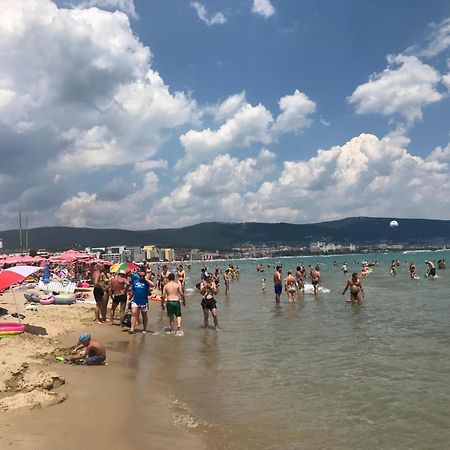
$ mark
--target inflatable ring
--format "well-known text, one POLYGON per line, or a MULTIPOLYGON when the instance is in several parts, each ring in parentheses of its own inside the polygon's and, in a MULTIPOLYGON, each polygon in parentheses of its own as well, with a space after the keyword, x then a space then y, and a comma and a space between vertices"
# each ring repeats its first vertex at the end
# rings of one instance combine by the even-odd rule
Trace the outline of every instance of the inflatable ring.
POLYGON ((4 322, 0 323, 0 337, 2 337, 14 335, 19 334, 24 332, 25 328, 24 324, 13 322, 4 322))

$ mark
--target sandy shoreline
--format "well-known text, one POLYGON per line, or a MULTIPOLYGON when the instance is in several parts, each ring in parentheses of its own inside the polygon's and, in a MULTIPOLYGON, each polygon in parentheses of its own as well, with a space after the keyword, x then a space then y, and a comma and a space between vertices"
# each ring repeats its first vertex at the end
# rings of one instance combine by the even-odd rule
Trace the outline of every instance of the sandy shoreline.
MULTIPOLYGON (((24 324, 34 325, 26 328, 41 335, 27 333, 0 340, 0 433, 4 442, 13 448, 54 449, 78 449, 85 445, 113 449, 160 449, 174 445, 186 449, 201 449, 206 448, 200 436, 174 423, 173 413, 170 407, 170 400, 163 387, 156 382, 148 386, 142 386, 133 367, 125 363, 124 352, 141 339, 152 339, 151 335, 129 335, 120 331, 117 326, 93 325, 93 305, 39 306, 37 312, 27 311, 24 307, 23 292, 17 291, 16 296, 19 312, 25 315, 24 324), (76 366, 55 361, 54 356, 75 343, 80 332, 87 330, 106 345, 108 366, 95 367, 76 366), (145 414, 140 413, 140 406, 145 401, 145 414)), ((0 296, 0 307, 7 309, 9 313, 16 311, 11 292, 0 296)), ((10 317, 7 321, 18 321, 10 317)))

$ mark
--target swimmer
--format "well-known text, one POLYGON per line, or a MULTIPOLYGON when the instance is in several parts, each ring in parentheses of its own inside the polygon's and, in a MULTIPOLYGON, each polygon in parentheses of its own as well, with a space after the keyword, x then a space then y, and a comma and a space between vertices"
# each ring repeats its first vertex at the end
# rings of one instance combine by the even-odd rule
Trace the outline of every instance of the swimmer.
POLYGON ((297 287, 299 291, 300 292, 304 293, 304 274, 302 268, 302 266, 298 266, 296 269, 296 281, 297 287))
POLYGON ((295 303, 296 284, 296 280, 294 276, 293 277, 290 271, 287 271, 287 276, 284 281, 284 285, 286 293, 287 293, 288 303, 295 303))
POLYGON ((205 328, 208 328, 209 312, 210 310, 213 317, 214 325, 216 330, 219 330, 217 312, 217 308, 216 301, 214 296, 218 291, 216 284, 212 279, 211 275, 207 275, 200 285, 200 293, 203 295, 201 305, 203 310, 204 318, 204 324, 205 328))
POLYGON ((397 262, 394 260, 392 260, 390 268, 390 275, 392 276, 396 276, 397 268, 397 262))
POLYGON ((276 269, 273 276, 274 285, 275 297, 276 303, 280 303, 280 297, 282 290, 282 281, 281 277, 282 269, 280 265, 276 266, 276 269))
POLYGON ((412 261, 409 265, 409 271, 411 280, 412 279, 414 279, 416 275, 416 267, 412 261))
POLYGON ((169 318, 170 328, 171 332, 174 332, 174 316, 176 317, 177 327, 176 336, 182 336, 181 325, 182 318, 181 309, 181 303, 185 306, 184 290, 180 281, 176 282, 174 273, 170 273, 168 276, 168 282, 164 286, 161 298, 161 306, 163 310, 167 307, 167 314, 169 318))
POLYGON ((348 280, 344 290, 342 294, 345 295, 346 291, 350 288, 350 300, 352 304, 361 304, 364 297, 364 291, 361 283, 358 278, 358 273, 353 273, 351 278, 348 280))
POLYGON ((435 278, 436 274, 436 270, 433 262, 429 260, 427 262, 426 260, 427 267, 428 265, 427 277, 432 279, 435 278))
POLYGON ((314 269, 311 270, 310 274, 311 282, 313 286, 315 295, 318 294, 319 290, 319 286, 321 279, 320 273, 320 269, 318 265, 316 265, 314 269))
POLYGON ((266 280, 264 277, 261 281, 261 285, 262 293, 265 294, 266 284, 266 280))

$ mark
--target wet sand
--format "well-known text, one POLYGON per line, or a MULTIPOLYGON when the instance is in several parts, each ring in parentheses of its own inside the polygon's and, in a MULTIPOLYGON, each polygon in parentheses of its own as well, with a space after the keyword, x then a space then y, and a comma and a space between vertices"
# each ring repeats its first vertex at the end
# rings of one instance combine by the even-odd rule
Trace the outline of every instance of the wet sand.
MULTIPOLYGON (((92 325, 93 305, 53 306, 38 306, 38 312, 24 311, 22 293, 16 293, 20 311, 26 315, 24 322, 40 327, 35 329, 47 332, 45 336, 37 336, 26 333, 10 338, 0 340, 0 362, 2 369, 0 380, 0 434, 5 445, 18 449, 79 449, 85 446, 92 446, 99 449, 161 449, 173 446, 189 450, 205 448, 201 436, 175 424, 166 387, 154 382, 143 384, 136 379, 137 374, 129 355, 142 339, 151 341, 154 336, 139 334, 132 336, 119 330, 118 326, 92 325), (95 367, 77 366, 56 361, 53 357, 64 349, 76 344, 80 332, 87 330, 107 347, 107 365, 95 367), (141 405, 145 405, 145 415, 141 413, 141 405)), ((10 293, 0 296, 0 306, 14 313, 15 307, 10 293)))

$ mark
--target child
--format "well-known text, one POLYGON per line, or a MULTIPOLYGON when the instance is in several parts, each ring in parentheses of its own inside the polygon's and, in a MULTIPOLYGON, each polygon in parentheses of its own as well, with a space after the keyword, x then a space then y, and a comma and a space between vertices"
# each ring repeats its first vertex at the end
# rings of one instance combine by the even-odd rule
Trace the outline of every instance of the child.
POLYGON ((86 365, 104 365, 106 358, 106 351, 103 345, 99 342, 92 339, 89 333, 83 332, 79 338, 79 343, 72 353, 75 354, 80 350, 84 348, 84 352, 76 356, 71 356, 70 361, 76 361, 84 359, 86 365))
POLYGON ((264 277, 261 282, 261 285, 262 293, 265 294, 266 284, 266 280, 264 277))

